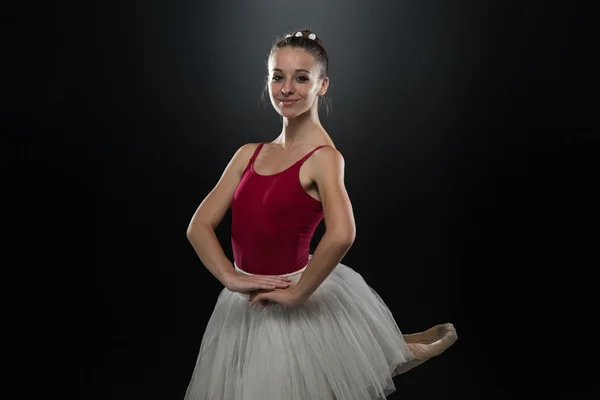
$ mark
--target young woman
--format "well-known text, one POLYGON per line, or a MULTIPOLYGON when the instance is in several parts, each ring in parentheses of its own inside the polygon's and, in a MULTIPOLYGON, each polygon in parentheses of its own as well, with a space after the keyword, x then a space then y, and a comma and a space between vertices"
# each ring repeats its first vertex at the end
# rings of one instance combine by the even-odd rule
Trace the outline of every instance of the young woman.
POLYGON ((446 350, 458 338, 452 324, 441 324, 418 334, 402 335, 390 311, 379 296, 358 273, 340 262, 353 243, 356 229, 351 203, 344 185, 344 159, 319 121, 319 99, 326 95, 329 83, 327 54, 320 39, 310 31, 304 30, 287 35, 273 44, 268 61, 268 92, 273 107, 283 118, 282 132, 272 142, 244 144, 234 155, 217 184, 199 206, 189 225, 187 236, 203 264, 224 285, 203 336, 196 365, 185 396, 185 400, 309 400, 334 399, 343 400, 384 398, 395 390, 393 377, 446 350), (233 263, 226 257, 213 231, 231 206, 233 263), (317 226, 323 218, 327 229, 313 254, 309 254, 310 241, 317 226))

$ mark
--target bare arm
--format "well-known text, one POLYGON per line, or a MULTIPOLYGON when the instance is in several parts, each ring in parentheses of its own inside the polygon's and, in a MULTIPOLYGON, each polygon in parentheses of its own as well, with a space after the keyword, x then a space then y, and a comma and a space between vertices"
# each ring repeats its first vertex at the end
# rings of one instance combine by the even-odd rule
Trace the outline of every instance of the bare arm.
POLYGON ((313 255, 307 267, 297 284, 293 289, 304 302, 316 290, 342 259, 353 243, 356 233, 354 217, 351 203, 344 184, 344 158, 335 148, 323 148, 314 154, 315 181, 317 185, 323 207, 326 230, 313 255))
POLYGON ((201 203, 195 212, 191 220, 186 233, 189 240, 204 266, 226 287, 229 279, 232 275, 236 275, 232 262, 228 259, 223 250, 214 231, 221 222, 230 206, 235 191, 240 182, 242 173, 257 144, 246 144, 238 149, 226 167, 217 184, 201 203))

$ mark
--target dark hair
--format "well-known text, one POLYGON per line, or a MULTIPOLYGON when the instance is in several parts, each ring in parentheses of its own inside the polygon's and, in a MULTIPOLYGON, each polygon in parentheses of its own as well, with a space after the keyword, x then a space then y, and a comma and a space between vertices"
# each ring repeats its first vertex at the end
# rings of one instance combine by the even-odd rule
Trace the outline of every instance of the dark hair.
MULTIPOLYGON (((320 38, 310 30, 299 30, 290 33, 276 40, 272 46, 267 58, 270 58, 273 53, 279 49, 286 47, 301 48, 310 53, 315 59, 319 65, 320 74, 319 75, 319 80, 329 76, 329 59, 326 51, 320 38), (309 37, 310 34, 314 35, 314 39, 309 37), (303 36, 296 36, 299 32, 303 36)), ((327 111, 329 114, 329 100, 325 94, 322 99, 324 100, 327 111)), ((268 73, 265 82, 265 89, 261 96, 262 99, 268 88, 268 73)), ((321 103, 319 98, 319 100, 319 106, 321 103)))

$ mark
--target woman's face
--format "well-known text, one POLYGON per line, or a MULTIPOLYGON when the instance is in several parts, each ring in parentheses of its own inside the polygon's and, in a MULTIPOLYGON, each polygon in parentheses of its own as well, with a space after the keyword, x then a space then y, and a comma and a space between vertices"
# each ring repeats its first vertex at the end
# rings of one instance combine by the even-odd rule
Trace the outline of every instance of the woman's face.
POLYGON ((320 73, 319 65, 311 54, 300 48, 285 47, 277 50, 271 56, 268 63, 269 75, 268 86, 270 98, 273 106, 278 113, 284 117, 292 118, 309 110, 317 100, 318 95, 325 95, 329 78, 319 79, 320 73))

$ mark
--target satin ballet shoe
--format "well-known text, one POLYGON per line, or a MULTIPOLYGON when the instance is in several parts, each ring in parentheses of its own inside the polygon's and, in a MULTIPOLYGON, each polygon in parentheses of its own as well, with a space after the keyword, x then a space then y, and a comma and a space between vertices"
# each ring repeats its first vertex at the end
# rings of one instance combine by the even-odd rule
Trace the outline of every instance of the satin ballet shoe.
POLYGON ((399 374, 406 372, 432 358, 441 354, 456 342, 458 337, 454 326, 450 323, 446 323, 431 327, 425 331, 421 332, 403 335, 403 337, 410 351, 414 355, 414 359, 397 367, 393 372, 393 376, 399 374))

